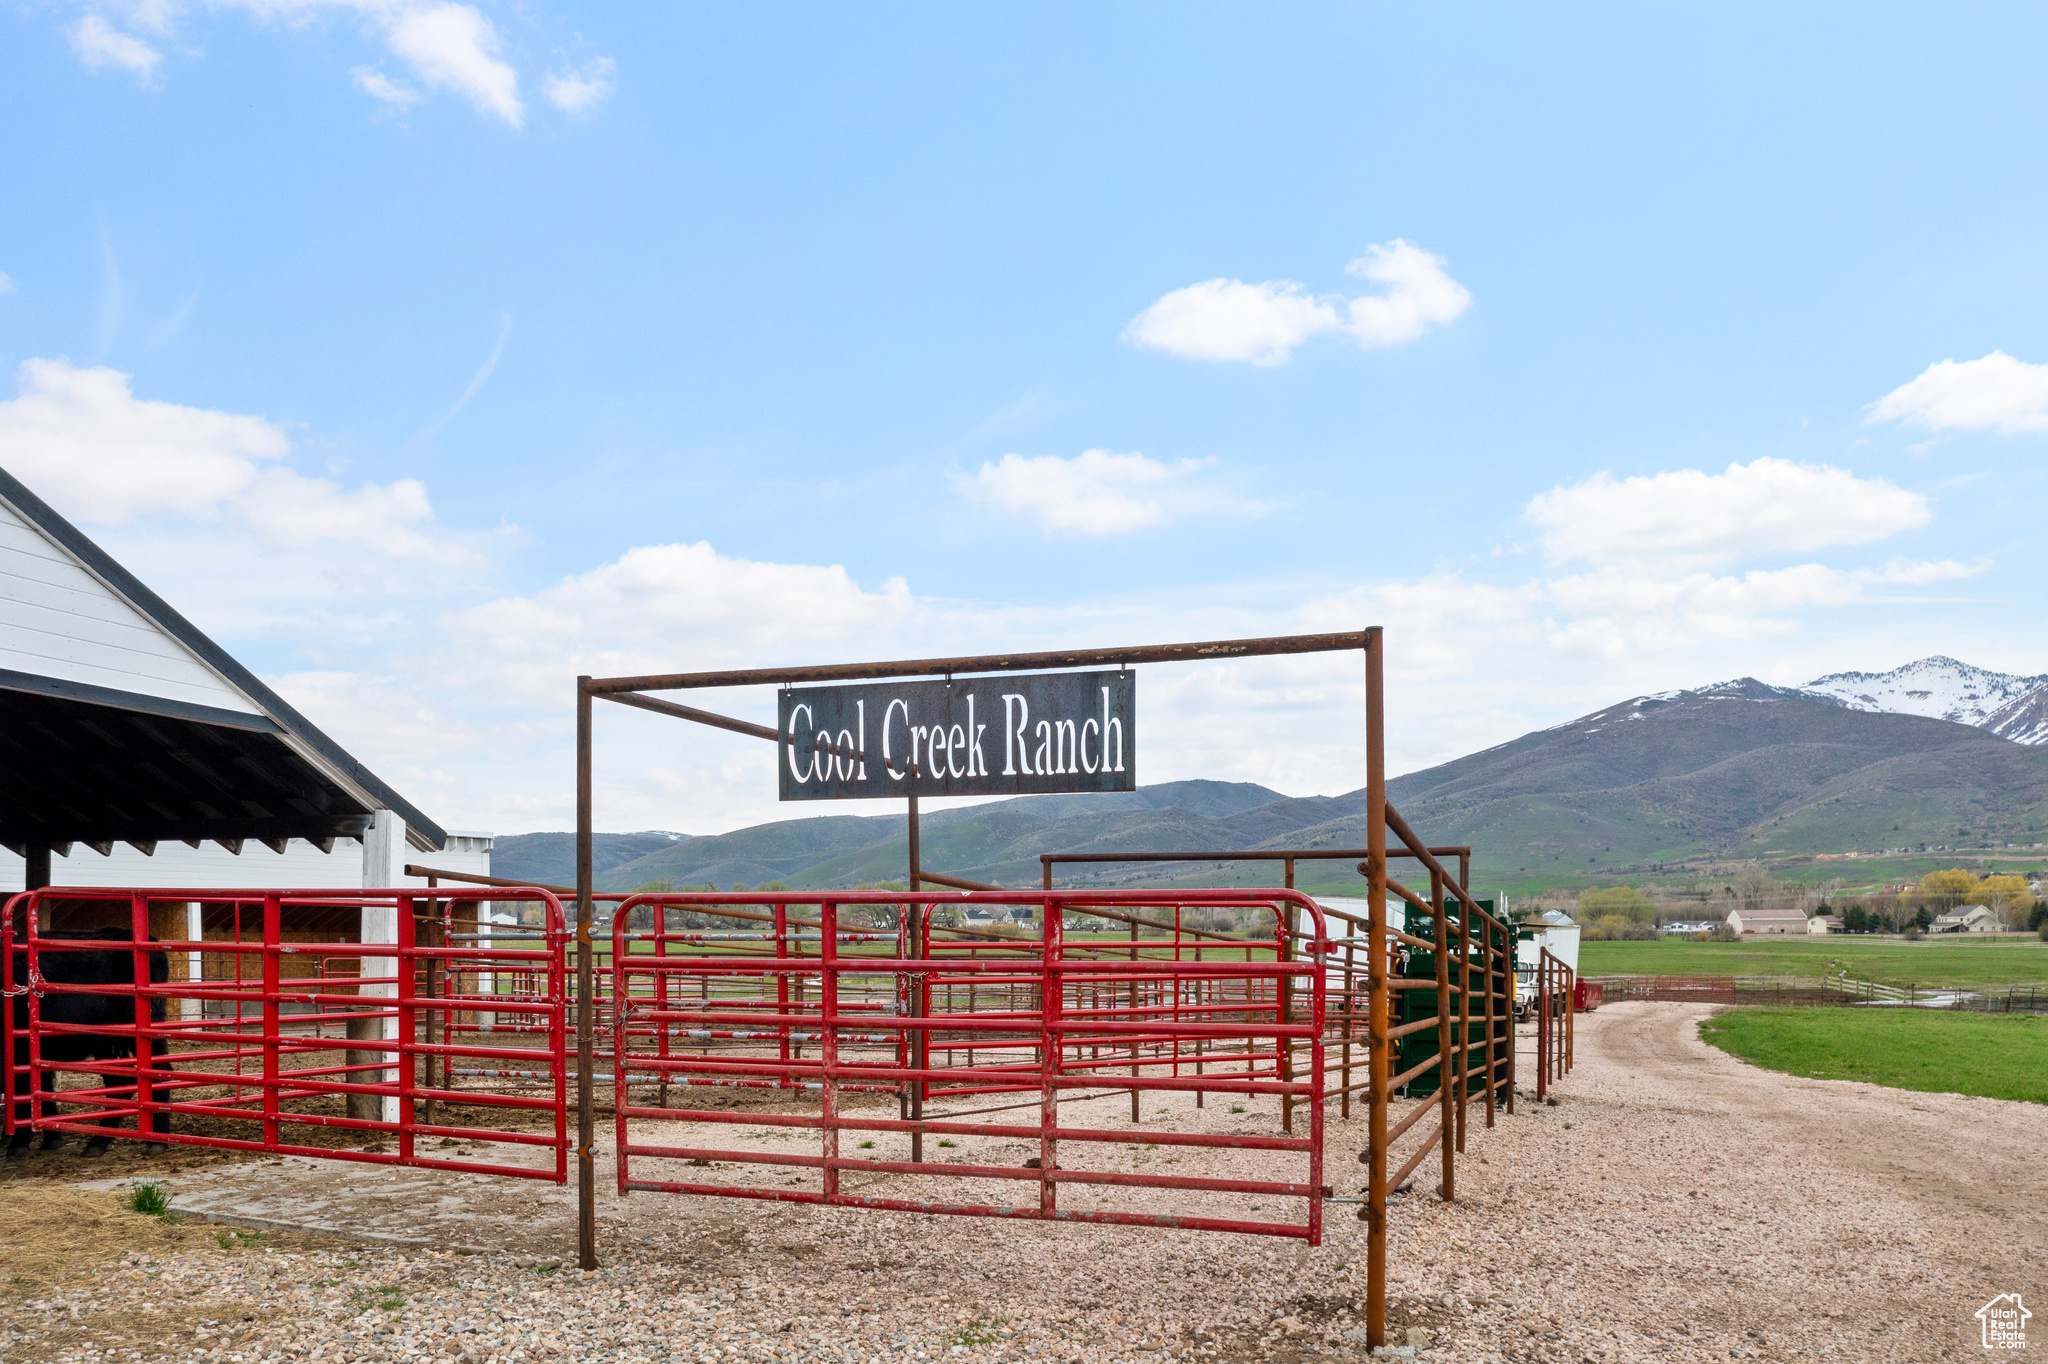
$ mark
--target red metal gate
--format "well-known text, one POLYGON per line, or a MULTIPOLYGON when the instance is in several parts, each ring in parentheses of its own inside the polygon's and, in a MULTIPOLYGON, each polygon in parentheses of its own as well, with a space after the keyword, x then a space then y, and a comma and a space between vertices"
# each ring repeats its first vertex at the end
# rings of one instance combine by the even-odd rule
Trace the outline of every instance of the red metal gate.
POLYGON ((555 895, 535 888, 327 891, 64 889, 29 891, 7 904, 0 982, 6 993, 5 1127, 97 1137, 117 1134, 183 1144, 566 1181, 568 1156, 564 915, 555 895), (428 1153, 433 1144, 496 1147, 494 1160, 457 1159, 428 1153), (526 924, 491 925, 481 906, 525 906, 526 924), (543 1155, 538 1163, 513 1158, 519 1149, 543 1155))
POLYGON ((906 1211, 1230 1231, 1321 1240, 1323 1039, 1328 943, 1323 914, 1311 899, 1292 891, 701 894, 637 895, 624 900, 613 919, 611 974, 618 1188, 906 1211), (1255 1098, 1278 1097, 1287 1127, 1275 1134, 1067 1126, 1059 1105, 1125 1093, 1140 1095, 1226 1096, 1241 1115, 1255 1098), (1301 1178, 1207 1177, 1062 1164, 1062 1155, 1116 1148, 1237 1150, 1306 1158, 1301 1178), (1199 1212, 1061 1207, 1061 1188, 1159 1189, 1264 1211, 1265 1201, 1305 1200, 1301 1222, 1199 1212), (1015 1204, 850 1191, 847 1177, 886 1187, 888 1175, 1031 1184, 1036 1199, 1015 1204), (817 1154, 740 1147, 702 1132, 688 1145, 647 1139, 651 1122, 766 1129, 753 1140, 817 1132, 817 1154), (925 1137, 949 1148, 964 1142, 1026 1142, 1034 1158, 1008 1165, 925 1158, 925 1137), (1269 917, 1241 936, 1184 929, 1182 912, 1194 907, 1269 917), (933 923, 983 906, 1033 911, 1036 927, 1009 930, 933 923), (683 1174, 681 1166, 777 1167, 799 1173, 777 1185, 683 1174), (1130 941, 1103 942, 1068 924, 1090 914, 1130 926, 1130 941), (1031 1094, 1027 1101, 926 1115, 923 1103, 1031 1094), (842 1138, 868 1150, 884 1139, 909 1147, 907 1160, 847 1153, 842 1138), (993 1123, 984 1114, 1034 1108, 1036 1121, 993 1123), (674 1095, 726 1090, 726 1107, 674 1095), (1305 1104, 1310 1132, 1292 1134, 1292 1110, 1305 1104), (1295 1079, 1295 1048, 1306 1044, 1305 1078, 1295 1079))

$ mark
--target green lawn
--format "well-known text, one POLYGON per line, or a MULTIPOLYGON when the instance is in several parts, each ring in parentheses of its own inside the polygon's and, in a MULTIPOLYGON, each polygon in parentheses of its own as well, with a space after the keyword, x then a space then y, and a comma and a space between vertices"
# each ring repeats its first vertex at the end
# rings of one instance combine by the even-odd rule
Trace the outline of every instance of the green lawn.
POLYGON ((1583 942, 1579 969, 1588 977, 1617 974, 1822 976, 1847 968, 1850 976, 1895 985, 1987 985, 2048 981, 2048 945, 2036 940, 1966 941, 1960 936, 1925 939, 1918 943, 1839 936, 1815 939, 1769 939, 1722 943, 1676 940, 1583 942))
POLYGON ((1922 1092, 1954 1093, 2048 1104, 2048 1017, 1978 1014, 1914 1008, 1810 1007, 1781 1009, 1741 1008, 1727 1011, 1701 1022, 1701 1035, 1707 1042, 1760 1067, 1811 1078, 1857 1080, 1922 1092))

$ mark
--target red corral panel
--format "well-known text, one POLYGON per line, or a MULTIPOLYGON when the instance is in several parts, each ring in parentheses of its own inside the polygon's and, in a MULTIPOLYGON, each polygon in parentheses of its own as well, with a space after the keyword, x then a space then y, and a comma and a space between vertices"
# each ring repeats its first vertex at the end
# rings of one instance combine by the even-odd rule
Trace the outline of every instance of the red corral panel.
POLYGON ((1320 908, 1291 890, 1191 892, 979 892, 944 896, 870 892, 634 896, 621 903, 612 930, 618 1188, 640 1190, 920 1212, 1217 1230, 1320 1240, 1326 929, 1320 908), (1255 1097, 1288 1114, 1280 1134, 1176 1130, 1164 1123, 1094 1128, 1062 1117, 1062 1104, 1127 1094, 1153 1102, 1189 1094, 1240 1114, 1255 1097), (1189 1146, 1256 1152, 1232 1178, 1172 1174, 1172 1158, 1129 1155, 1189 1146), (1264 925, 1237 938, 1183 927, 1185 909, 1233 910, 1264 925), (956 916, 975 906, 1030 909, 1033 922, 1007 929, 967 930, 956 916), (899 1176, 933 1176, 955 1194, 903 1190, 899 1176), (1135 1190, 1170 1191, 1140 1207, 1114 1205, 1135 1190), (1255 1214, 1298 1207, 1298 1221, 1255 1214), (927 1139, 961 1153, 948 1158, 926 1148, 927 1139), (1305 1111, 1308 1133, 1294 1133, 1292 1115, 1305 1111))
POLYGON ((529 887, 367 891, 67 889, 29 891, 9 902, 0 983, 6 990, 5 1128, 16 1143, 32 1131, 110 1137, 564 1181, 568 1171, 565 932, 561 904, 551 893, 529 887), (524 923, 491 923, 488 909, 519 905, 524 923), (433 1153, 459 1144, 496 1157, 456 1159, 433 1153))
POLYGON ((1604 1001, 1605 987, 1604 982, 1586 980, 1582 978, 1576 984, 1576 993, 1575 1006, 1579 1012, 1588 1012, 1599 1008, 1604 1001))

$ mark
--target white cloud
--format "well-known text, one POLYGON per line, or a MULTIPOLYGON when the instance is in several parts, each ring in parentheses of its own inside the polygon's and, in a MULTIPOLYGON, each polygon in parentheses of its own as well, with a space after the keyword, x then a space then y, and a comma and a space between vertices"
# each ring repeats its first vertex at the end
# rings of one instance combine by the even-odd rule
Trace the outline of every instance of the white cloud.
POLYGON ((1814 607, 1842 607, 1893 599, 1898 589, 1961 579, 1983 571, 1984 565, 1896 560, 1880 569, 1847 571, 1816 563, 1736 574, 1694 572, 1665 575, 1645 573, 1635 566, 1613 566, 1591 573, 1544 581, 1535 592, 1552 646, 1560 651, 1613 659, 1683 649, 1704 643, 1748 640, 1794 633, 1802 627, 1797 612, 1814 607))
POLYGON ((389 27, 388 42, 393 51, 410 63, 419 79, 429 85, 450 88, 468 97, 479 111, 494 113, 515 128, 523 124, 524 110, 517 93, 517 72, 498 56, 499 43, 494 27, 474 6, 445 3, 403 9, 389 27))
POLYGON ((282 427, 262 417, 138 399, 127 375, 107 368, 77 369, 64 360, 33 359, 19 367, 19 396, 0 404, 0 463, 66 516, 89 527, 125 528, 121 542, 146 580, 179 583, 204 627, 232 622, 246 628, 318 609, 340 611, 360 630, 406 595, 428 595, 486 566, 485 537, 455 533, 436 525, 425 487, 411 478, 350 488, 290 468, 291 442, 282 427))
MULTIPOLYGON (((429 88, 449 90, 466 97, 479 111, 498 117, 515 128, 524 124, 518 72, 502 55, 498 30, 477 6, 452 0, 214 0, 214 7, 238 9, 261 21, 303 27, 325 14, 356 15, 410 71, 415 81, 429 88)), ((350 72, 356 86, 382 102, 403 106, 421 99, 420 91, 375 69, 358 66, 350 72)), ((130 6, 138 23, 167 33, 179 7, 164 0, 144 0, 130 6)))
POLYGON ((1448 275, 1445 260, 1402 239, 1372 246, 1346 266, 1347 273, 1385 286, 1385 293, 1352 298, 1311 296, 1300 283, 1282 280, 1253 284, 1221 277, 1167 293, 1132 320, 1122 334, 1126 343, 1192 359, 1242 361, 1267 367, 1285 363, 1298 346, 1317 334, 1347 333, 1362 346, 1377 348, 1404 344, 1417 338, 1432 326, 1449 324, 1470 307, 1471 293, 1448 275))
POLYGON ((13 294, 18 290, 15 281, 5 271, 0 271, 0 295, 9 295, 13 294))
POLYGON ((403 107, 417 102, 421 97, 418 91, 393 81, 381 72, 371 68, 355 68, 352 75, 358 87, 380 101, 403 107))
POLYGON ((0 463, 60 509, 99 524, 119 524, 146 513, 165 512, 208 518, 217 516, 223 501, 249 488, 264 463, 283 459, 290 447, 284 432, 266 419, 135 399, 127 376, 108 368, 75 369, 65 360, 30 359, 18 368, 19 396, 0 404, 0 463))
POLYGON ((2004 434, 2048 432, 2048 364, 2029 364, 1998 349, 1979 359, 1960 363, 1950 358, 1929 366, 1919 376, 1877 401, 1868 413, 1871 421, 1898 420, 1929 431, 1992 431, 2004 434))
POLYGON ((1301 284, 1284 280, 1251 285, 1239 280, 1217 278, 1167 293, 1129 323, 1122 336, 1131 345, 1163 351, 1181 358, 1244 361, 1267 367, 1287 362, 1295 348, 1314 335, 1336 330, 1341 323, 1333 304, 1308 295, 1301 284))
POLYGON ((1446 260, 1399 238, 1391 243, 1373 246, 1347 266, 1347 273, 1386 286, 1384 295, 1366 295, 1349 301, 1349 332, 1363 345, 1371 347, 1397 346, 1418 338, 1433 325, 1449 325, 1471 305, 1471 293, 1447 274, 1446 260))
POLYGON ((843 567, 753 561, 720 554, 707 542, 636 547, 612 562, 533 594, 504 598, 448 615, 444 625, 474 656, 500 659, 506 676, 530 679, 537 696, 560 701, 561 679, 579 672, 616 675, 754 662, 832 646, 869 650, 910 614, 914 603, 904 578, 890 578, 877 593, 864 590, 843 567))
POLYGON ((149 80, 162 56, 147 43, 131 34, 116 29, 100 14, 86 14, 66 32, 76 55, 90 68, 113 66, 136 73, 145 83, 149 80))
POLYGON ((1650 560, 1707 564, 1730 563, 1741 557, 1798 555, 1825 548, 1867 544, 1928 523, 1932 514, 1928 499, 1879 478, 1863 478, 1843 469, 1766 457, 1713 474, 1687 469, 1618 480, 1605 471, 1573 486, 1554 488, 1530 500, 1524 518, 1540 529, 1546 554, 1558 561, 1650 560))
POLYGON ((968 489, 981 500, 1028 518, 1048 533, 1079 535, 1111 535, 1160 526, 1193 515, 1257 516, 1266 511, 1262 504, 1229 495, 1200 481, 1198 475, 1215 464, 1215 460, 1185 459, 1166 464, 1139 453, 1122 454, 1095 449, 1070 459, 1053 456, 1029 457, 1012 453, 981 467, 968 489))
POLYGON ((574 114, 588 110, 608 97, 614 88, 615 62, 610 57, 599 57, 572 71, 548 74, 543 83, 543 92, 548 101, 564 112, 574 114))

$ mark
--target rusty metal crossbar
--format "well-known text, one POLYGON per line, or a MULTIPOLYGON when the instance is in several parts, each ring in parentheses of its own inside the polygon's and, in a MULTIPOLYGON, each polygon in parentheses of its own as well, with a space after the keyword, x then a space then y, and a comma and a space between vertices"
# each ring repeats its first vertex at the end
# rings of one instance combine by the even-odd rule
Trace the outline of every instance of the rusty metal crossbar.
POLYGON ((615 914, 610 971, 617 1053, 614 1083, 618 1188, 935 1213, 1180 1228, 1294 1237, 1319 1245, 1324 1188, 1321 1164, 1327 942, 1322 911, 1304 895, 1286 891, 873 893, 630 896, 615 914), (1062 1122, 1060 1105, 1113 1092, 1282 1097, 1309 1109, 1306 1136, 1090 1128, 1062 1122), (1233 941, 1162 934, 1114 956, 1067 925, 1069 916, 1139 911, 1170 925, 1193 906, 1269 912, 1275 928, 1233 941), (1136 1144, 1250 1150, 1300 1162, 1289 1178, 1207 1178, 1107 1167, 1087 1154, 1136 1144), (711 1134, 660 1143, 643 1132, 657 1122, 725 1128, 735 1123, 818 1133, 815 1155, 735 1147, 711 1134), (930 910, 979 905, 1034 909, 1038 932, 995 941, 939 936, 930 910), (744 905, 773 914, 773 942, 706 941, 706 934, 666 926, 671 911, 717 914, 744 905), (898 1175, 1035 1185, 1036 1199, 1005 1202, 891 1194, 886 1184, 898 1175), (921 1113, 923 1101, 1035 1093, 1036 1123, 962 1122, 921 1113), (676 1106, 667 1089, 709 1081, 789 1095, 774 1111, 676 1106), (1036 1163, 996 1164, 924 1159, 924 1137, 1032 1144, 1036 1163), (1061 1206, 1063 1185, 1173 1192, 1173 1210, 1061 1206), (850 904, 894 913, 899 925, 892 955, 861 942, 846 950, 839 915, 850 904), (799 1185, 684 1176, 674 1163, 798 1172, 799 1185), (844 1136, 909 1138, 909 1160, 864 1156, 845 1150, 844 1136), (1221 1214, 1251 1199, 1303 1201, 1299 1221, 1221 1214), (1314 926, 1306 956, 1291 959, 1280 926, 1293 916, 1314 926), (794 904, 816 908, 821 933, 786 932, 794 904), (898 1111, 845 1104, 847 1093, 897 1095, 898 1111), (1282 1059, 1296 1045, 1307 1050, 1299 1078, 1282 1059), (630 928, 640 910, 653 928, 630 928))

